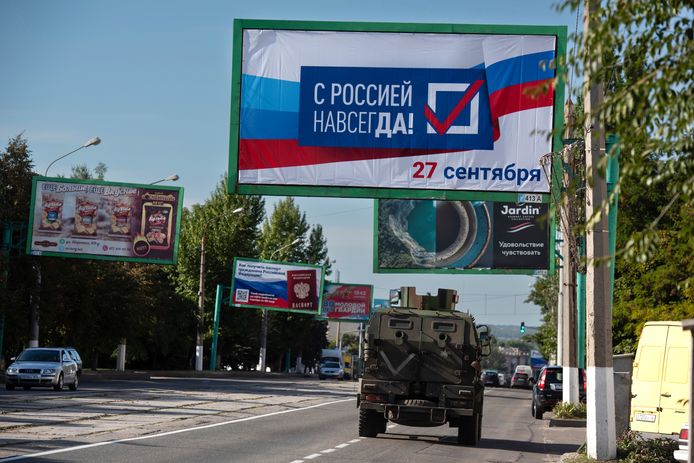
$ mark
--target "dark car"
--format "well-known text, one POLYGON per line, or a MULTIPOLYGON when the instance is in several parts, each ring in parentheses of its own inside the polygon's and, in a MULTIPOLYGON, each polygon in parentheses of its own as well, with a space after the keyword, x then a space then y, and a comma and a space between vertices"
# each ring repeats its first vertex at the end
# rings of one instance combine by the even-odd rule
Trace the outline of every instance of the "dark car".
POLYGON ((498 372, 490 370, 482 372, 482 378, 485 386, 490 386, 499 387, 500 385, 499 377, 498 372))
POLYGON ((75 362, 77 365, 77 375, 80 376, 82 372, 83 364, 82 360, 78 352, 75 348, 71 347, 66 347, 65 349, 67 350, 70 356, 75 362))
POLYGON ((511 388, 530 388, 531 384, 529 376, 525 373, 520 373, 518 372, 513 374, 510 385, 511 388))
MULTIPOLYGON (((533 388, 531 412, 536 419, 542 419, 544 412, 551 411, 557 403, 561 402, 563 398, 563 366, 545 366, 540 371, 537 380, 533 388)), ((585 403, 585 385, 586 377, 583 369, 579 369, 579 400, 585 403)))

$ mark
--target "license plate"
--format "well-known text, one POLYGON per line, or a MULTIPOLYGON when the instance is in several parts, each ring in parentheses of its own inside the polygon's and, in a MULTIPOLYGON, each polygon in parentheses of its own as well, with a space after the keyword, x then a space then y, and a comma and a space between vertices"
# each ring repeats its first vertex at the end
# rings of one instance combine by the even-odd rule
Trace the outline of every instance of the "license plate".
POLYGON ((560 383, 554 383, 550 384, 550 389, 554 391, 562 391, 563 387, 564 386, 560 383))
POLYGON ((646 422, 650 422, 652 423, 656 421, 656 415, 652 414, 644 413, 636 413, 635 416, 635 420, 638 421, 646 422))
POLYGON ((20 375, 20 379, 40 379, 40 375, 20 375))

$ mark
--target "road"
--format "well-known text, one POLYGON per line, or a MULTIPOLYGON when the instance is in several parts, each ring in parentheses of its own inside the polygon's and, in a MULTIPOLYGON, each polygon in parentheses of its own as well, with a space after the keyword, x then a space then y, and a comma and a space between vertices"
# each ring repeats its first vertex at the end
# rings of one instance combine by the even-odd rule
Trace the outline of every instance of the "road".
POLYGON ((284 377, 267 380, 247 379, 201 379, 155 378, 151 381, 85 383, 79 392, 27 391, 1 392, 0 400, 0 461, 83 462, 180 462, 203 461, 289 463, 330 462, 397 462, 401 463, 448 462, 556 462, 562 453, 573 451, 584 441, 586 431, 569 428, 549 428, 548 420, 536 421, 530 415, 529 390, 486 389, 482 439, 478 447, 457 446, 455 429, 446 427, 414 428, 390 424, 387 433, 371 439, 358 438, 356 432, 355 383, 284 377))

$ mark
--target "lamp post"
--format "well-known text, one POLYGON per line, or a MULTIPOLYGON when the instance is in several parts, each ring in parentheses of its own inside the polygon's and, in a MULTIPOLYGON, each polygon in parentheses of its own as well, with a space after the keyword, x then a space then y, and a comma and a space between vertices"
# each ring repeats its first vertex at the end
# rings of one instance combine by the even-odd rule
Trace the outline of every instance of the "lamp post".
POLYGON ((94 137, 89 140, 79 147, 57 158, 50 163, 46 169, 44 176, 47 176, 50 168, 53 164, 62 159, 84 148, 97 145, 101 143, 101 139, 98 137, 94 137))
MULTIPOLYGON (((205 280, 205 252, 206 230, 203 230, 203 232, 200 244, 200 267, 199 280, 198 303, 198 311, 196 333, 195 367, 195 371, 203 371, 203 342, 204 320, 204 302, 205 280)), ((243 207, 240 207, 233 210, 230 214, 235 214, 244 211, 243 207)), ((229 217, 227 214, 222 217, 229 217)))
MULTIPOLYGON (((34 260, 32 267, 34 274, 34 285, 30 294, 30 322, 29 347, 39 347, 40 312, 40 301, 42 278, 41 266, 38 260, 34 260)), ((84 148, 97 145, 101 143, 100 137, 94 137, 85 142, 83 145, 57 158, 51 162, 45 170, 44 177, 48 176, 48 172, 51 166, 60 160, 84 148)))
MULTIPOLYGON (((259 359, 258 366, 260 372, 265 372, 266 368, 267 333, 268 325, 268 313, 267 309, 263 309, 262 312, 261 326, 259 359)), ((276 254, 283 250, 300 242, 301 238, 297 238, 288 244, 277 249, 271 253, 269 260, 272 260, 276 254)))
POLYGON ((178 174, 173 174, 164 178, 151 183, 150 184, 150 185, 154 185, 160 183, 168 181, 176 181, 180 178, 178 174))

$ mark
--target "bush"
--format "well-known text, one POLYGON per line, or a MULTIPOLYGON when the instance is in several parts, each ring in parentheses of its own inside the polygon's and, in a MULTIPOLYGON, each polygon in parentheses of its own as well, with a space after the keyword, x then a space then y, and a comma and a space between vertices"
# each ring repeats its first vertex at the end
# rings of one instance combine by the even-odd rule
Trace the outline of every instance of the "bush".
POLYGON ((586 405, 583 403, 575 404, 566 402, 563 402, 556 404, 552 411, 555 417, 560 418, 586 418, 586 405))
POLYGON ((617 440, 617 446, 618 458, 625 463, 676 463, 672 452, 678 448, 678 443, 672 439, 667 438, 647 439, 642 438, 638 433, 631 431, 627 431, 617 440))

